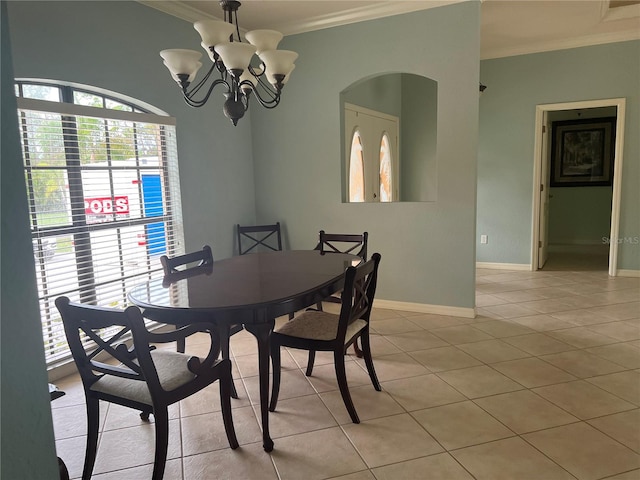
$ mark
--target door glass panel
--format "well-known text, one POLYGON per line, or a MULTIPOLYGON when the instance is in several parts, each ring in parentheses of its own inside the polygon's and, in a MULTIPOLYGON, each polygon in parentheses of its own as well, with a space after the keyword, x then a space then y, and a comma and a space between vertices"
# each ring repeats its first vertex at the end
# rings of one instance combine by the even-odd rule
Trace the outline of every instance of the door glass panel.
POLYGON ((352 140, 350 158, 349 181, 349 202, 364 202, 364 165, 362 139, 359 132, 355 131, 352 140))
POLYGON ((386 131, 382 137, 380 148, 380 202, 389 202, 393 201, 392 194, 392 171, 391 164, 392 166, 391 152, 389 144, 389 139, 386 131))

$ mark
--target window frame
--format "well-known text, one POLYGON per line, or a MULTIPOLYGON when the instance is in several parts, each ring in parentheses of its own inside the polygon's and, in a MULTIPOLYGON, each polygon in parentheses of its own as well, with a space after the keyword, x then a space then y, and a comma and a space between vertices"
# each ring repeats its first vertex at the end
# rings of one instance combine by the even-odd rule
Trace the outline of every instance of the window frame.
POLYGON ((20 78, 16 82, 16 95, 24 95, 24 86, 39 85, 59 88, 59 102, 18 96, 18 118, 22 140, 23 165, 28 198, 32 241, 34 245, 35 272, 38 279, 38 295, 47 365, 51 368, 70 361, 71 357, 68 347, 60 347, 61 338, 58 312, 53 303, 57 296, 76 294, 83 303, 98 304, 98 291, 102 286, 111 296, 111 285, 116 285, 115 290, 123 301, 117 305, 126 306, 126 282, 138 278, 149 279, 163 271, 159 261, 153 263, 149 248, 145 246, 146 257, 143 270, 125 275, 125 254, 131 255, 130 246, 120 240, 127 227, 145 226, 162 223, 165 229, 164 237, 168 255, 184 254, 184 246, 179 186, 177 151, 175 143, 175 119, 152 107, 117 94, 85 86, 20 78), (114 171, 136 171, 139 217, 120 219, 115 212, 111 212, 112 220, 101 223, 89 223, 85 209, 85 177, 81 174, 93 170, 108 174, 112 202, 114 202, 118 185, 114 184, 114 171), (35 165, 31 158, 28 126, 33 126, 26 112, 38 112, 58 116, 64 144, 64 165, 35 165), (54 226, 42 225, 39 219, 33 177, 35 171, 56 170, 65 172, 65 182, 68 187, 67 218, 54 226), (61 236, 73 237, 74 260, 68 259, 69 270, 74 267, 78 282, 68 290, 49 293, 48 283, 60 273, 48 273, 44 245, 61 236), (78 119, 86 118, 101 119, 105 122, 98 122, 99 130, 105 132, 107 149, 106 165, 97 167, 82 163, 78 139, 79 133, 78 119), (93 261, 96 247, 91 245, 93 233, 113 231, 118 238, 117 247, 120 276, 97 282, 95 276, 100 266, 93 261), (130 145, 135 153, 135 165, 116 165, 108 150, 110 121, 132 124, 132 137, 130 145), (161 178, 162 215, 147 216, 143 209, 142 182, 144 171, 159 174, 161 178), (143 146, 140 142, 141 127, 148 124, 158 128, 157 160, 155 164, 144 165, 144 156, 139 155, 143 146), (74 92, 86 93, 101 98, 102 107, 87 106, 74 103, 74 92), (132 109, 107 108, 108 100, 132 109))

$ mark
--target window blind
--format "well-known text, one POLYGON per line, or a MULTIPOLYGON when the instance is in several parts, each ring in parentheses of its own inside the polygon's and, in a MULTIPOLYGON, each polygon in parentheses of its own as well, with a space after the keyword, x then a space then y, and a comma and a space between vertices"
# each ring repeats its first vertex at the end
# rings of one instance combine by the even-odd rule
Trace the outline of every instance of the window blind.
POLYGON ((127 306, 127 293, 133 286, 163 273, 159 258, 163 254, 171 255, 184 254, 175 127, 173 118, 146 113, 85 106, 68 103, 18 98, 18 109, 39 300, 47 364, 51 366, 70 357, 61 319, 54 303, 58 296, 64 295, 77 302, 120 308, 127 306))

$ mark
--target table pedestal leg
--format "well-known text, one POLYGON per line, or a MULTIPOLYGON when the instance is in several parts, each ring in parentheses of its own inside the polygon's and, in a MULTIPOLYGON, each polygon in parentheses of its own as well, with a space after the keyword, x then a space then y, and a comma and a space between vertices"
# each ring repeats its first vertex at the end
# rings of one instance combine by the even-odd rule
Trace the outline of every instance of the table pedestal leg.
MULTIPOLYGON (((231 359, 230 350, 230 325, 226 323, 222 322, 218 325, 218 329, 220 336, 220 346, 223 359, 231 359)), ((232 376, 231 381, 231 397, 238 400, 238 395, 235 386, 234 381, 232 376)))
POLYGON ((270 335, 275 323, 273 319, 269 322, 252 324, 245 324, 245 329, 255 336, 257 341, 258 347, 259 373, 260 400, 261 420, 263 432, 263 447, 266 452, 272 452, 274 443, 269 434, 269 420, 268 416, 269 390, 270 352, 269 343, 270 335))

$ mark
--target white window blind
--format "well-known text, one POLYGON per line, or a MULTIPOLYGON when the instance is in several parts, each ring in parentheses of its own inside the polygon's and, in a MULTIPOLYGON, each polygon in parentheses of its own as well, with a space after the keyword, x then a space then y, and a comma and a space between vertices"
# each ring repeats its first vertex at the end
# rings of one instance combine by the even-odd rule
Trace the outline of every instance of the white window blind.
MULTIPOLYGON (((135 285, 161 274, 160 255, 184 254, 175 128, 173 118, 136 111, 119 103, 109 107, 109 100, 97 96, 105 108, 24 98, 18 98, 18 108, 39 299, 47 365, 52 365, 70 356, 61 320, 54 303, 57 296, 66 295, 73 301, 103 306, 123 307, 127 305, 127 292, 135 285)), ((71 96, 86 100, 89 93, 71 96)))

